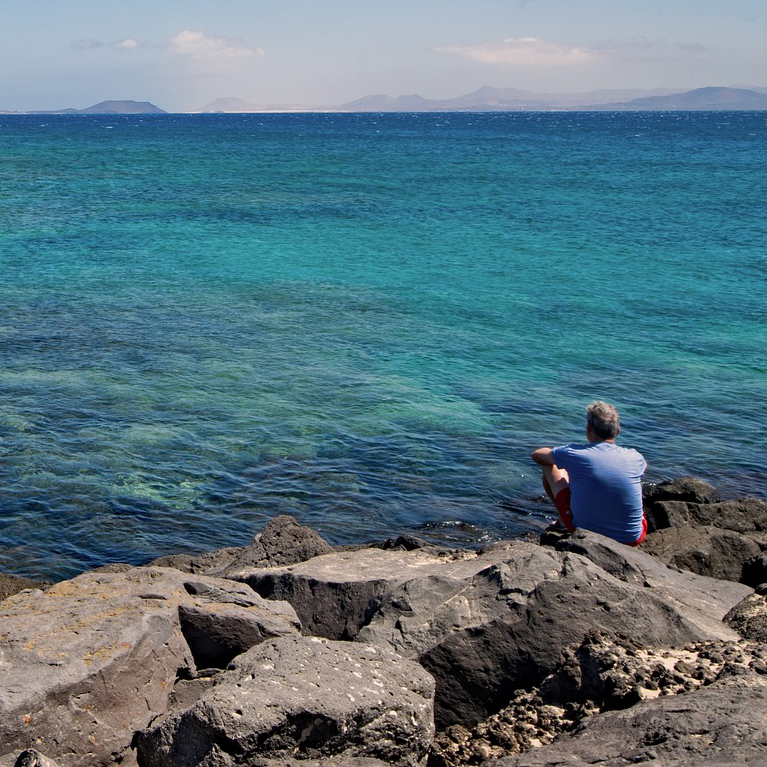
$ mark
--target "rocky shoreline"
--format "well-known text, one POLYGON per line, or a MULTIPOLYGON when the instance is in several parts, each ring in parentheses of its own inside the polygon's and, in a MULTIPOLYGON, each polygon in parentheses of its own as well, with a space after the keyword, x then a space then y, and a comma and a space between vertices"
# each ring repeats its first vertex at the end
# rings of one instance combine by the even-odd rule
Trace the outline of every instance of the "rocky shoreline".
POLYGON ((406 536, 369 546, 335 548, 288 516, 275 517, 248 547, 160 558, 146 566, 111 565, 54 585, 0 575, 0 767, 214 766, 291 767, 425 767, 652 764, 673 767, 764 764, 767 753, 767 504, 752 498, 723 501, 712 486, 688 476, 645 489, 645 506, 652 532, 636 550, 583 530, 568 537, 549 529, 536 541, 499 541, 475 551, 443 549, 406 536))

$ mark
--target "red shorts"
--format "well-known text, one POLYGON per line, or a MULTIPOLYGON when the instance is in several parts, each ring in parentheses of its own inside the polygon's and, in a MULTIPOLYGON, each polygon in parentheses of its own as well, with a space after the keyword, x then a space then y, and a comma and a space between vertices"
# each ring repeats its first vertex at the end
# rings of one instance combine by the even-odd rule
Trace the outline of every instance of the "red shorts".
MULTIPOLYGON (((571 492, 570 488, 564 488, 557 493, 555 500, 555 504, 561 520, 568 532, 573 533, 575 529, 571 509, 571 492)), ((642 532, 638 540, 628 545, 633 546, 637 546, 645 539, 647 532, 647 519, 643 514, 642 523, 642 532)))

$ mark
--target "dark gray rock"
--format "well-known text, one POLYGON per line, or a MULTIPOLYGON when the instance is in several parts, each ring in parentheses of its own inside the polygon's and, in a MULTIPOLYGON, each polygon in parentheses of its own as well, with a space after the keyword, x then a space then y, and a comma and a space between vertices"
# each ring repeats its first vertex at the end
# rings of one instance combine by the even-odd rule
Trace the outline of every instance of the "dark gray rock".
POLYGON ((231 572, 250 567, 259 568, 279 567, 305 561, 317 556, 330 553, 333 549, 318 533, 310 528, 299 525, 294 518, 288 515, 279 515, 270 520, 262 532, 229 564, 222 571, 215 573, 228 576, 231 572))
POLYGON ((455 723, 473 724, 504 707, 515 689, 535 685, 554 669, 564 648, 578 644, 593 627, 628 636, 649 646, 681 645, 705 639, 735 639, 738 635, 720 622, 725 613, 751 591, 747 587, 671 570, 651 556, 592 533, 578 532, 568 544, 579 547, 578 553, 561 552, 525 543, 508 543, 484 553, 485 560, 497 557, 480 571, 459 573, 431 568, 390 583, 390 589, 369 624, 359 632, 358 640, 393 646, 400 654, 419 660, 437 681, 436 717, 439 728, 455 723))
POLYGON ((230 669, 217 678, 217 684, 187 710, 167 716, 137 736, 138 763, 144 767, 225 767, 231 766, 260 767, 293 759, 310 759, 368 757, 381 759, 388 764, 415 767, 424 763, 433 737, 433 679, 418 665, 399 657, 389 649, 315 638, 283 638, 266 642, 236 658, 230 669))
POLYGON ((652 512, 657 530, 669 527, 700 526, 713 526, 743 533, 762 532, 767 531, 767 503, 754 498, 744 498, 716 503, 696 503, 672 500, 655 502, 652 506, 652 512))
POLYGON ((767 644, 767 597, 759 594, 751 594, 743 599, 740 603, 732 608, 724 617, 724 621, 746 639, 767 644))
POLYGON ((624 767, 631 764, 649 764, 667 767, 730 767, 763 765, 767 748, 767 691, 762 676, 752 673, 723 680, 689 693, 643 701, 626 710, 609 712, 584 720, 573 734, 560 736, 554 743, 525 753, 485 762, 483 767, 583 767, 597 764, 604 767, 624 767))
POLYGON ((756 555, 744 561, 741 581, 746 584, 755 588, 761 584, 767 583, 767 551, 756 555))
POLYGON ((652 485, 645 485, 643 494, 645 507, 649 506, 658 501, 683 501, 695 503, 714 503, 723 500, 714 486, 705 481, 693 476, 684 476, 652 485))
POLYGON ((436 547, 423 539, 410 535, 401 535, 394 538, 389 538, 379 543, 372 544, 374 546, 386 550, 402 550, 409 551, 426 548, 429 549, 435 549, 436 547))
POLYGON ((285 602, 267 602, 246 586, 216 579, 204 578, 199 580, 189 579, 184 582, 185 591, 194 597, 194 604, 179 604, 178 615, 181 629, 194 658, 197 669, 223 668, 236 656, 269 638, 298 634, 301 627, 293 609, 285 602))
POLYGON ((550 744, 561 734, 574 731, 585 719, 608 711, 625 709, 643 700, 692 692, 721 678, 752 676, 766 670, 767 650, 756 644, 741 642, 709 642, 690 645, 683 648, 648 650, 628 639, 615 640, 595 630, 576 650, 567 650, 554 673, 545 679, 540 688, 516 693, 508 707, 470 729, 458 724, 436 734, 429 767, 460 767, 490 758, 498 759, 550 744))
POLYGON ((4 573, 0 573, 0 601, 23 590, 43 588, 51 585, 49 582, 36 580, 20 576, 4 573))
POLYGON ((641 545, 641 550, 654 556, 666 564, 684 569, 702 575, 714 578, 741 582, 746 561, 760 555, 760 546, 753 540, 739 533, 711 526, 702 527, 672 527, 659 530, 649 535, 641 545))
POLYGON ((19 754, 15 762, 14 767, 58 767, 58 763, 34 749, 27 749, 19 754))
POLYGON ((228 565, 244 551, 244 547, 229 547, 199 554, 176 554, 159 557, 150 562, 147 566, 170 567, 192 574, 202 574, 222 569, 228 565))
POLYGON ((465 551, 447 555, 428 549, 407 551, 368 548, 354 551, 339 551, 281 568, 245 568, 229 571, 228 577, 245 583, 266 598, 288 601, 295 609, 306 633, 333 639, 351 640, 356 637, 360 629, 368 623, 386 596, 396 586, 416 578, 446 580, 460 590, 461 582, 504 557, 503 548, 478 554, 465 551))
POLYGON ((111 763, 128 749, 134 732, 166 709, 176 677, 196 675, 194 637, 190 637, 192 649, 185 638, 180 612, 194 613, 196 621, 204 615, 215 636, 230 636, 233 626, 249 626, 251 637, 268 635, 269 626, 283 633, 297 634, 297 619, 289 605, 267 602, 240 584, 196 575, 192 582, 186 574, 167 568, 134 568, 122 573, 88 573, 56 585, 45 591, 25 591, 0 602, 0 752, 35 746, 37 737, 45 740, 39 746, 68 767, 95 767, 111 763))
POLYGON ((321 759, 288 759, 266 760, 259 767, 388 767, 388 763, 382 761, 374 758, 360 757, 342 757, 344 756, 321 759))
POLYGON ((639 548, 630 547, 589 531, 578 530, 569 538, 559 543, 559 549, 582 555, 609 573, 622 580, 649 590, 680 614, 712 634, 709 638, 727 639, 727 636, 714 636, 722 626, 721 622, 728 610, 752 592, 750 588, 740 584, 673 570, 639 548))

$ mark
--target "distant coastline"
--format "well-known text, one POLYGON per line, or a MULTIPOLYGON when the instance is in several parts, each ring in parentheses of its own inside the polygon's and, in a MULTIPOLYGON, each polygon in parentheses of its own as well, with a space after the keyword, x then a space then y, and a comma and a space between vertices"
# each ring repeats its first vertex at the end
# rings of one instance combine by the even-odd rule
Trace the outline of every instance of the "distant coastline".
MULTIPOLYGON (((558 111, 767 111, 767 88, 711 87, 688 90, 661 89, 654 91, 626 90, 607 90, 570 94, 555 94, 535 93, 512 88, 483 87, 471 93, 451 99, 429 99, 416 95, 389 96, 385 95, 372 95, 339 105, 312 106, 295 104, 255 104, 233 97, 217 99, 199 109, 181 113, 191 114, 226 113, 230 114, 307 113, 432 112, 523 112, 558 111)), ((74 115, 107 114, 119 115, 168 114, 165 110, 147 101, 107 100, 83 109, 69 108, 58 110, 10 111, 0 110, 1 115, 74 115)))

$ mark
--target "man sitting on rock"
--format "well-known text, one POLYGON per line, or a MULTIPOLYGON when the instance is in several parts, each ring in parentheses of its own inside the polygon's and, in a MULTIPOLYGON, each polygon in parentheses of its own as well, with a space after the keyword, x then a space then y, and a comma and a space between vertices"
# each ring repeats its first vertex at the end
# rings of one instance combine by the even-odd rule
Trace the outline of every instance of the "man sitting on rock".
POLYGON ((543 487, 555 505, 566 529, 571 533, 577 528, 587 529, 632 546, 640 544, 647 532, 647 523, 643 513, 641 478, 647 466, 645 459, 638 451, 617 446, 615 440, 620 432, 619 414, 615 407, 603 401, 594 401, 587 407, 586 444, 570 444, 554 448, 543 447, 534 451, 530 457, 542 467, 543 487))

